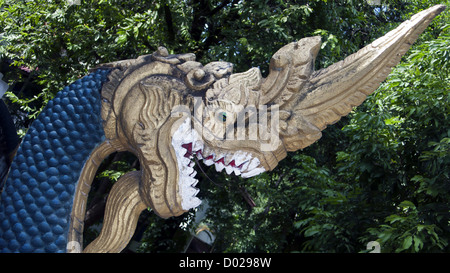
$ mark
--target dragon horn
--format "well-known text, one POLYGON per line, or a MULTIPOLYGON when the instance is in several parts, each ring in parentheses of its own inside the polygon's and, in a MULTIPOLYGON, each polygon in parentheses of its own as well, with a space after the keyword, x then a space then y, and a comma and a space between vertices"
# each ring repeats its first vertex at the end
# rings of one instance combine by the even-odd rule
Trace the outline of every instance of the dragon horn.
MULTIPOLYGON (((415 15, 409 20, 404 22, 399 26, 382 37, 341 61, 321 70, 313 72, 313 61, 317 48, 317 38, 309 38, 309 48, 304 48, 302 55, 310 56, 309 60, 302 59, 303 63, 298 64, 292 62, 292 57, 284 63, 284 67, 289 67, 293 73, 280 84, 285 87, 278 95, 274 102, 279 104, 281 109, 290 113, 285 120, 287 124, 281 132, 286 149, 290 151, 301 149, 310 145, 321 137, 321 132, 326 126, 334 123, 351 111, 353 107, 360 105, 368 95, 375 91, 390 73, 392 68, 399 63, 402 57, 435 17, 447 8, 442 5, 436 5, 415 15)), ((300 46, 292 44, 281 49, 277 54, 287 56, 300 46)), ((280 68, 275 74, 280 74, 280 68)))

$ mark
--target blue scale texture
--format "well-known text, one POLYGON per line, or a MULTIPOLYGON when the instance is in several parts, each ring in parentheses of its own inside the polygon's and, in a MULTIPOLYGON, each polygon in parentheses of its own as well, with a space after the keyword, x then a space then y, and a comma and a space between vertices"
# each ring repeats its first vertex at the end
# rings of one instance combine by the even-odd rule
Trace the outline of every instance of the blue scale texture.
POLYGON ((67 238, 74 195, 78 178, 85 163, 93 149, 105 139, 100 115, 101 107, 101 99, 100 94, 103 83, 107 80, 108 70, 99 70, 78 80, 58 93, 48 104, 29 129, 23 141, 11 166, 10 172, 1 196, 0 205, 0 252, 66 252, 67 238))

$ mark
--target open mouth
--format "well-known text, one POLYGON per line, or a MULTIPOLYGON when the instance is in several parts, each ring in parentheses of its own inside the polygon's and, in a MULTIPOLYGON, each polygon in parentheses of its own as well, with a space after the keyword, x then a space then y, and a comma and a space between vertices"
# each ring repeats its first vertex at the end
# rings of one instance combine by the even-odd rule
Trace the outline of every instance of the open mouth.
POLYGON ((193 168, 195 164, 194 158, 202 160, 205 165, 210 166, 214 164, 216 171, 221 172, 224 168, 227 174, 233 174, 246 178, 256 176, 266 170, 260 165, 259 159, 246 152, 241 151, 231 152, 223 152, 217 153, 205 146, 200 136, 196 131, 191 129, 189 117, 179 127, 172 136, 172 145, 176 154, 179 176, 178 184, 182 201, 181 205, 184 210, 188 210, 196 207, 201 204, 201 200, 197 196, 199 189, 195 187, 199 180, 195 178, 197 173, 193 168))

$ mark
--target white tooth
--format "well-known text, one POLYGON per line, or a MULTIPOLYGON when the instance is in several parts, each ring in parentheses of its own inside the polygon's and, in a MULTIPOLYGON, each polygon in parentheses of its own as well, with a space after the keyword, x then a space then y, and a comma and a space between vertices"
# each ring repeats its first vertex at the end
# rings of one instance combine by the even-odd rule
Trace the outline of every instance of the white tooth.
POLYGON ((202 202, 199 198, 195 197, 193 197, 192 199, 191 197, 189 204, 190 202, 191 208, 194 208, 200 205, 202 202))
POLYGON ((240 176, 243 178, 249 178, 250 176, 246 173, 245 173, 240 176))
POLYGON ((220 159, 216 154, 212 153, 208 156, 212 156, 212 160, 214 161, 218 161, 216 160, 220 159))
POLYGON ((235 165, 238 166, 239 166, 246 161, 247 161, 252 158, 251 157, 248 153, 242 151, 238 151, 235 153, 234 154, 232 159, 235 161, 235 165))
POLYGON ((192 195, 193 197, 197 195, 200 190, 200 189, 194 187, 190 187, 194 190, 194 194, 192 195))
POLYGON ((205 146, 202 152, 203 157, 206 158, 212 154, 213 154, 213 151, 209 148, 206 146, 205 146))
POLYGON ((258 168, 254 169, 246 173, 243 173, 241 176, 241 177, 246 178, 252 177, 260 174, 264 172, 266 170, 263 168, 258 168))
POLYGON ((241 172, 238 168, 234 168, 234 171, 235 175, 239 176, 240 174, 241 176, 241 172))
MULTIPOLYGON (((246 171, 250 163, 250 160, 249 160, 244 163, 243 164, 240 170, 242 171, 240 172, 242 172, 246 171)), ((238 166, 237 163, 236 165, 238 166)))
POLYGON ((233 167, 231 166, 226 166, 225 169, 228 175, 231 174, 232 170, 233 172, 233 167))
POLYGON ((186 166, 188 166, 190 162, 190 159, 183 156, 182 155, 181 160, 182 164, 186 166))
POLYGON ((183 188, 184 194, 184 196, 190 197, 194 197, 199 191, 199 189, 194 188, 190 186, 189 186, 184 189, 183 188))
POLYGON ((260 162, 258 158, 252 158, 248 166, 247 170, 251 171, 252 170, 259 166, 260 162))
POLYGON ((182 199, 182 207, 184 210, 188 210, 192 208, 194 208, 198 206, 202 203, 200 199, 196 197, 188 197, 187 200, 182 199))
POLYGON ((215 163, 215 168, 217 172, 221 172, 224 168, 225 166, 223 164, 219 163, 215 163))
POLYGON ((233 159, 233 154, 227 154, 224 159, 225 165, 229 165, 229 164, 233 159))
POLYGON ((185 166, 182 170, 181 168, 181 177, 187 177, 192 173, 193 169, 193 168, 185 166))
POLYGON ((215 163, 214 160, 210 159, 206 160, 203 160, 204 164, 208 166, 210 166, 215 163))
POLYGON ((183 185, 183 189, 186 188, 191 188, 190 185, 193 185, 191 184, 195 183, 196 179, 192 177, 188 176, 187 175, 184 179, 183 177, 184 182, 183 185))
POLYGON ((195 182, 192 184, 190 185, 193 187, 195 187, 199 181, 200 180, 195 179, 195 182))
POLYGON ((188 150, 180 146, 187 143, 193 143, 192 146, 199 149, 191 151, 194 152, 202 149, 203 145, 199 139, 201 139, 195 131, 191 129, 190 119, 186 119, 179 127, 172 137, 171 144, 175 151, 177 159, 177 165, 179 173, 179 178, 178 182, 181 198, 181 205, 184 210, 188 210, 196 207, 201 204, 201 200, 195 196, 200 190, 193 187, 198 183, 198 180, 193 177, 196 173, 192 167, 193 163, 190 159, 185 157, 186 151, 188 150))
POLYGON ((180 177, 181 175, 180 179, 183 179, 184 177, 188 177, 191 172, 192 172, 192 168, 190 168, 186 166, 182 166, 182 169, 180 171, 180 177))
POLYGON ((195 142, 194 140, 193 146, 192 150, 193 148, 193 152, 194 151, 202 150, 203 149, 203 145, 202 141, 198 140, 196 140, 195 142))

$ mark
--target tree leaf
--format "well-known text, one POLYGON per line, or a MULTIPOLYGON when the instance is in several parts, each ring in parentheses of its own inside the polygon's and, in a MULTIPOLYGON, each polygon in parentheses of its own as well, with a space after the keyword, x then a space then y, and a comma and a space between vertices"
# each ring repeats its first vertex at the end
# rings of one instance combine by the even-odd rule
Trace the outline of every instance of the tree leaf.
POLYGON ((408 236, 403 240, 402 247, 397 249, 396 248, 396 252, 401 252, 410 248, 413 242, 413 238, 412 236, 408 236))

